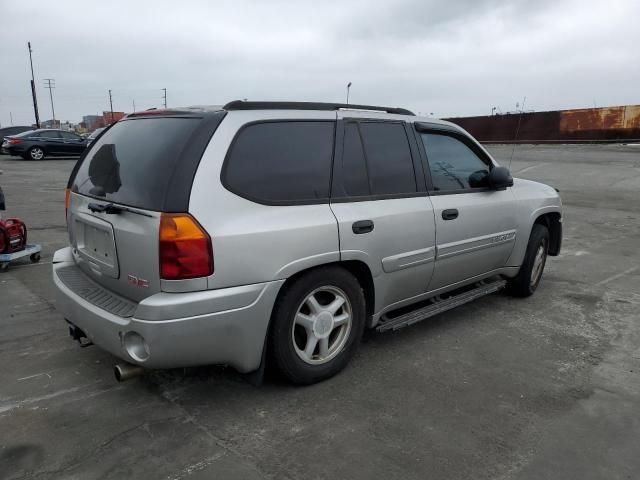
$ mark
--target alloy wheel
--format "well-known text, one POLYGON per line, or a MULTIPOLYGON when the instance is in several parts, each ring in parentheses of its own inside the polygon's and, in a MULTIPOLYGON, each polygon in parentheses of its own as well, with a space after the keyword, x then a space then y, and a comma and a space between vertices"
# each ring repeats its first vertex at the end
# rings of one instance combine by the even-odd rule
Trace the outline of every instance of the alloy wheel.
POLYGON ((331 360, 341 352, 348 340, 352 325, 352 307, 347 295, 339 288, 332 286, 325 286, 316 289, 309 294, 298 307, 292 327, 291 336, 296 353, 300 359, 309 364, 322 364, 331 360))

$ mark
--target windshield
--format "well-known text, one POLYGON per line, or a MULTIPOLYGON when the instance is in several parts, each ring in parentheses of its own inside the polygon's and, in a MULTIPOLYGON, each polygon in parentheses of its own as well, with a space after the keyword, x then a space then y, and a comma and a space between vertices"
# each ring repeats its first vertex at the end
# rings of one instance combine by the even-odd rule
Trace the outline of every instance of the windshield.
POLYGON ((88 137, 90 139, 94 139, 105 129, 103 128, 99 128, 92 132, 88 137))

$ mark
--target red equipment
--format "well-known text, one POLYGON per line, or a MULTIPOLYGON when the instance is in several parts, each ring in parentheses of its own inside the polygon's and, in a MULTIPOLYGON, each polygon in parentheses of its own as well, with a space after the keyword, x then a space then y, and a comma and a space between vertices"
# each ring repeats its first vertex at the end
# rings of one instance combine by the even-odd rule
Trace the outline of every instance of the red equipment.
POLYGON ((5 254, 12 253, 25 249, 27 242, 27 229, 25 224, 20 219, 14 218, 9 218, 4 220, 0 219, 0 254, 5 254))

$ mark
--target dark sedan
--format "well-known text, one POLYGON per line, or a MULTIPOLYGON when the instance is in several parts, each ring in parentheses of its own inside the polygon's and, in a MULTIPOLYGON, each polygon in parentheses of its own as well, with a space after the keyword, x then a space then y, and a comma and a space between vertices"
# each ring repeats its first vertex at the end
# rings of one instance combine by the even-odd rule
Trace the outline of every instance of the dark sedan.
MULTIPOLYGON (((7 136, 17 135, 24 132, 33 130, 33 127, 25 126, 10 126, 6 127, 0 128, 0 146, 2 143, 2 139, 7 136)), ((9 154, 5 150, 0 148, 0 153, 4 153, 9 154)))
POLYGON ((12 155, 21 156, 26 159, 35 160, 40 160, 47 156, 78 156, 82 154, 87 145, 87 140, 74 133, 66 131, 51 129, 39 129, 5 137, 1 147, 12 155))

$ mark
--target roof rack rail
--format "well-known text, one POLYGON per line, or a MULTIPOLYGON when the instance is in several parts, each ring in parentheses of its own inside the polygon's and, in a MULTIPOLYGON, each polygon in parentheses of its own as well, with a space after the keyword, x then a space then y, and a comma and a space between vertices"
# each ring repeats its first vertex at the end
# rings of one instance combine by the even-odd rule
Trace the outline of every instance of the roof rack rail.
POLYGON ((221 108, 228 111, 237 110, 264 110, 268 109, 279 110, 315 110, 330 111, 344 109, 377 111, 395 114, 416 116, 414 113, 404 108, 349 104, 337 103, 309 102, 281 101, 282 102, 272 101, 248 101, 236 100, 228 103, 221 108))

